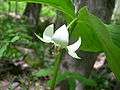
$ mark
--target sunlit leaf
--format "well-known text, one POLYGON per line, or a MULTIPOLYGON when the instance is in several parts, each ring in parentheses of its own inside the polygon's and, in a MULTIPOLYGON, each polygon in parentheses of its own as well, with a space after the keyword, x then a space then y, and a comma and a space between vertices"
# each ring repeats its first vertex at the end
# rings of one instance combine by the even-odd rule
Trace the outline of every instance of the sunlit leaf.
POLYGON ((52 69, 42 69, 36 73, 33 73, 33 76, 38 77, 36 78, 48 76, 52 73, 51 70, 52 69))
POLYGON ((7 49, 7 47, 9 44, 10 43, 6 43, 4 46, 3 45, 1 49, 0 47, 0 59, 2 57, 4 53, 7 49))
POLYGON ((110 24, 111 25, 106 25, 110 33, 112 39, 116 46, 117 45, 120 49, 120 25, 110 24))
POLYGON ((20 37, 18 36, 14 36, 16 37, 13 37, 11 41, 12 43, 18 40, 19 40, 20 37))

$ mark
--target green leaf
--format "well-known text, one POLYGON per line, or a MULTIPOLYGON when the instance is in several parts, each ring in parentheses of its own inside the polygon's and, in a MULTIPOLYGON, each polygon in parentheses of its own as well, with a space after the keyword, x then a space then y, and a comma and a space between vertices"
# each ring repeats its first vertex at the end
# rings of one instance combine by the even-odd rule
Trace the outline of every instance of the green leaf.
MULTIPOLYGON (((74 19, 75 15, 74 11, 74 7, 71 1, 72 0, 19 0, 19 2, 23 1, 26 2, 37 3, 41 3, 50 5, 56 8, 57 9, 58 9, 66 14, 67 14, 68 17, 72 19, 70 20, 74 19), (67 5, 66 6, 66 4, 67 4, 67 5)), ((10 0, 13 1, 15 0, 10 0)))
POLYGON ((120 25, 110 24, 112 25, 106 25, 110 33, 112 39, 115 44, 120 48, 120 25))
POLYGON ((0 50, 0 59, 2 57, 4 53, 7 49, 7 46, 10 44, 8 43, 7 43, 1 47, 0 50))
MULTIPOLYGON (((94 52, 103 51, 101 46, 102 46, 98 38, 97 39, 97 35, 95 31, 94 33, 94 26, 92 26, 91 22, 89 20, 89 14, 86 10, 82 10, 85 8, 82 8, 79 13, 78 19, 79 18, 78 22, 76 26, 72 32, 72 33, 71 37, 75 39, 78 39, 76 38, 81 37, 81 41, 82 41, 80 49, 85 51, 89 51, 94 52)), ((94 24, 96 24, 95 22, 94 24)))
POLYGON ((42 77, 47 76, 52 74, 51 69, 42 69, 36 73, 33 73, 33 76, 38 77, 42 77))
POLYGON ((20 37, 18 36, 14 36, 16 37, 13 37, 11 41, 12 43, 18 40, 19 40, 20 37))
POLYGON ((106 27, 102 21, 95 16, 89 13, 87 9, 87 7, 86 9, 85 7, 80 10, 79 19, 79 23, 78 23, 76 31, 72 32, 74 33, 76 32, 79 34, 75 34, 82 37, 83 42, 82 45, 83 43, 83 48, 81 49, 86 50, 87 50, 87 49, 91 51, 104 51, 106 55, 109 65, 111 69, 120 81, 120 48, 118 47, 114 44, 109 32, 108 28, 106 27), (87 46, 84 46, 85 45, 87 46))
POLYGON ((76 81, 77 80, 83 84, 86 85, 91 86, 95 86, 96 85, 95 81, 94 81, 90 79, 84 78, 86 77, 81 75, 81 74, 74 72, 64 72, 63 74, 59 74, 57 78, 57 84, 58 84, 62 81, 68 79, 75 80, 76 81))
POLYGON ((75 90, 76 86, 76 80, 75 80, 71 78, 72 79, 68 79, 69 90, 75 90))

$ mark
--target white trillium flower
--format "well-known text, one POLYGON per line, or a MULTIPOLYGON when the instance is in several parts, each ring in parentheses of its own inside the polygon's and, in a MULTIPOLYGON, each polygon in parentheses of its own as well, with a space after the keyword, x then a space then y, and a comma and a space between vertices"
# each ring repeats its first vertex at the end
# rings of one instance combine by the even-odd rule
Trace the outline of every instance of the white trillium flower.
POLYGON ((61 48, 67 48, 68 52, 68 54, 74 58, 80 59, 80 56, 79 58, 75 52, 80 46, 81 44, 81 38, 79 37, 78 41, 71 45, 68 45, 69 41, 69 35, 66 25, 64 25, 59 28, 55 31, 55 34, 54 31, 54 25, 52 24, 48 26, 43 33, 43 38, 42 38, 36 34, 35 35, 42 41, 48 43, 54 43, 55 45, 60 47, 61 48))

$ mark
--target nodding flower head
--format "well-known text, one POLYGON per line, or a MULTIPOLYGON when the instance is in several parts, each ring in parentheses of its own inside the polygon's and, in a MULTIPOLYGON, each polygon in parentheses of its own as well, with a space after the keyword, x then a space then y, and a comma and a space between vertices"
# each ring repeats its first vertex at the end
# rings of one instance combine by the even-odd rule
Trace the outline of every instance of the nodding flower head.
POLYGON ((36 34, 35 35, 42 41, 46 43, 54 43, 54 45, 59 47, 62 48, 66 48, 68 52, 68 54, 74 58, 80 59, 80 56, 79 58, 75 52, 80 46, 81 44, 81 38, 79 37, 78 41, 77 41, 73 44, 72 45, 68 45, 69 41, 69 35, 66 25, 64 25, 59 28, 54 32, 54 25, 52 24, 48 26, 43 33, 43 38, 42 38, 36 34))

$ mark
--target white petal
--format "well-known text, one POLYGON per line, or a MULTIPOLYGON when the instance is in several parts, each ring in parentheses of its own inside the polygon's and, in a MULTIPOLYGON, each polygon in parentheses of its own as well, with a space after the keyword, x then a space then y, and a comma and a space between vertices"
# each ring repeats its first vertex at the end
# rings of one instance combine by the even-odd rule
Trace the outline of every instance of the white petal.
POLYGON ((48 26, 43 33, 43 39, 48 42, 51 42, 51 39, 53 35, 54 31, 54 25, 52 24, 48 26))
POLYGON ((68 50, 68 54, 74 58, 78 59, 82 59, 79 57, 78 56, 75 52, 69 52, 68 50))
POLYGON ((79 48, 81 44, 81 38, 79 36, 78 42, 77 40, 74 44, 67 46, 68 51, 71 52, 75 52, 78 48, 79 50, 79 48))
POLYGON ((36 36, 42 41, 46 43, 50 43, 51 41, 41 38, 40 36, 35 33, 36 36))
POLYGON ((56 30, 52 38, 52 39, 55 43, 63 48, 67 46, 69 41, 69 35, 66 25, 61 26, 59 29, 56 30))

